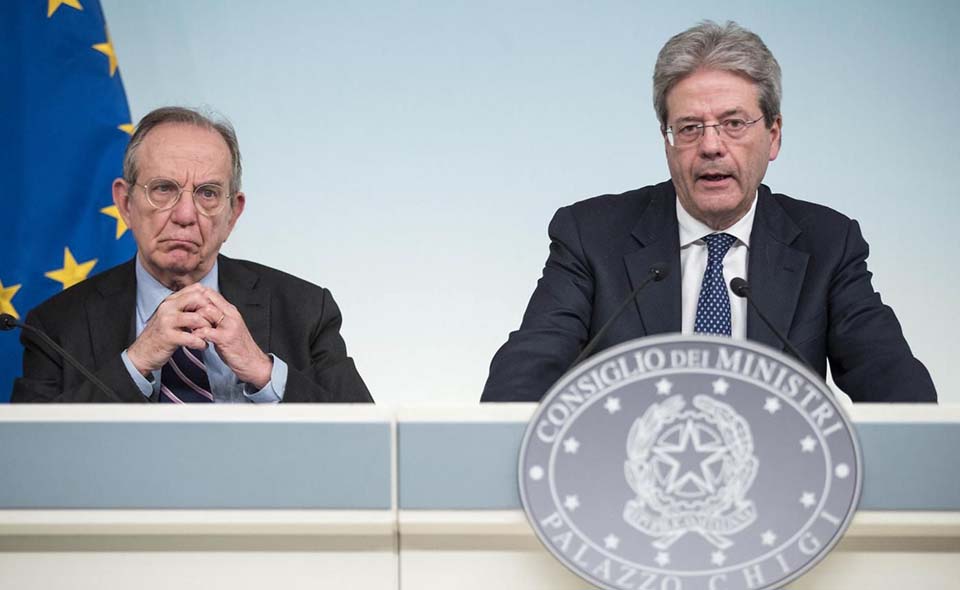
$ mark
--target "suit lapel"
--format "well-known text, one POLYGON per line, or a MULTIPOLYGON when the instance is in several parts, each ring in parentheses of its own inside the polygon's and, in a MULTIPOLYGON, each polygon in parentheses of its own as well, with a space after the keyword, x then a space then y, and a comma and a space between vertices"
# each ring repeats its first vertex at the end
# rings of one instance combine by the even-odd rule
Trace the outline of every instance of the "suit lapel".
POLYGON ((220 291, 224 298, 238 308, 254 340, 262 350, 270 350, 270 316, 269 291, 261 285, 259 276, 236 261, 225 256, 221 255, 218 261, 219 274, 218 278, 220 291))
POLYGON ((672 184, 666 183, 664 189, 660 190, 652 197, 649 205, 643 212, 632 233, 641 248, 625 255, 624 260, 631 287, 635 288, 649 277, 650 268, 657 263, 668 265, 669 273, 665 279, 650 284, 635 298, 645 335, 675 332, 681 331, 680 270, 678 225, 675 210, 675 197, 672 184))
MULTIPOLYGON (((751 235, 748 275, 753 299, 756 304, 784 334, 788 333, 795 312, 806 271, 809 255, 790 246, 802 232, 771 194, 768 187, 761 185, 759 191, 756 216, 751 235)), ((750 308, 747 324, 747 338, 770 345, 778 350, 784 347, 754 311, 750 308)))
POLYGON ((97 291, 100 297, 90 297, 84 303, 89 324, 90 344, 95 366, 102 366, 133 342, 135 335, 134 323, 136 302, 136 283, 134 261, 132 260, 116 268, 107 271, 97 283, 97 291), (117 321, 117 313, 128 313, 128 321, 117 321))

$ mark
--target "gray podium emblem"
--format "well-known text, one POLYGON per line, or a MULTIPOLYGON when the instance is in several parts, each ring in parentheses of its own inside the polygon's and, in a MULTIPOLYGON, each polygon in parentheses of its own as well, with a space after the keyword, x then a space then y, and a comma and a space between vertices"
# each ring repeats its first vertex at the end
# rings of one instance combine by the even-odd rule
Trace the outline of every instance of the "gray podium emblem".
POLYGON ((519 477, 522 505, 539 539, 556 558, 588 582, 609 590, 757 590, 781 588, 814 566, 834 547, 848 526, 860 498, 862 469, 859 446, 849 421, 822 380, 797 362, 764 345, 718 337, 673 335, 630 341, 592 357, 561 378, 546 395, 526 429, 520 453, 519 477))

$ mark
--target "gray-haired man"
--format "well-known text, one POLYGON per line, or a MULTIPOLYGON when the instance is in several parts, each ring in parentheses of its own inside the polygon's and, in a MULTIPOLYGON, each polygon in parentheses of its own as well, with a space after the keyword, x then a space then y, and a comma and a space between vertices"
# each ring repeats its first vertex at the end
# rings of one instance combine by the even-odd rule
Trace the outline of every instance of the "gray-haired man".
POLYGON ((155 110, 141 120, 126 149, 122 177, 113 181, 114 202, 137 242, 137 258, 75 285, 38 306, 27 315, 26 323, 44 331, 97 375, 113 394, 100 390, 25 331, 21 336, 25 348, 23 377, 16 380, 11 400, 15 402, 297 402, 371 402, 371 397, 340 337, 341 314, 329 291, 265 266, 220 255, 220 249, 244 210, 246 196, 240 191, 241 161, 237 138, 231 126, 188 109, 169 107, 155 110))
POLYGON ((781 75, 778 63, 759 37, 734 23, 705 22, 671 38, 659 53, 654 74, 654 107, 660 123, 671 181, 616 195, 599 196, 558 210, 550 225, 550 254, 521 324, 494 357, 482 398, 486 401, 536 401, 559 378, 635 287, 649 276, 651 267, 662 263, 671 269, 666 279, 651 284, 599 340, 597 351, 636 337, 670 332, 719 334, 751 339, 782 349, 780 341, 728 286, 734 276, 748 279, 754 301, 822 376, 828 360, 837 385, 855 401, 936 401, 936 392, 926 368, 912 355, 895 316, 872 287, 866 264, 868 249, 856 222, 828 208, 774 193, 761 183, 769 163, 778 157, 781 141, 781 75))

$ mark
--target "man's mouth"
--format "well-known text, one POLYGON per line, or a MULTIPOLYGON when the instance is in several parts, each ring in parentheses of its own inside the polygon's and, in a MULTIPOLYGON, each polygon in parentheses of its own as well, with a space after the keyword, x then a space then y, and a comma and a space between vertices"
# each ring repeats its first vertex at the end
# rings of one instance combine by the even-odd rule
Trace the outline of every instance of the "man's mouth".
POLYGON ((184 239, 169 238, 161 241, 163 245, 167 250, 179 249, 183 249, 191 251, 194 251, 198 249, 198 244, 191 240, 184 239))
POLYGON ((717 183, 722 182, 728 179, 732 178, 732 175, 720 173, 709 173, 705 174, 698 175, 698 180, 705 181, 709 183, 717 183))

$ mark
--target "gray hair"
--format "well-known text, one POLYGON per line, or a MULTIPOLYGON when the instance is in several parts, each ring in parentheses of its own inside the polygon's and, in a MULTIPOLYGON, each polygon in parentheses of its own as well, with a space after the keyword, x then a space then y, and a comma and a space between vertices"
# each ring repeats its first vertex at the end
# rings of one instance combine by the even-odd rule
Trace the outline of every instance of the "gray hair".
POLYGON ((771 127, 779 113, 782 93, 780 65, 759 36, 731 21, 722 26, 708 20, 672 37, 664 46, 659 53, 654 70, 653 83, 653 98, 655 111, 663 129, 667 126, 667 114, 666 96, 671 89, 684 78, 701 68, 727 71, 747 77, 757 85, 759 93, 759 103, 767 127, 771 127))
POLYGON ((235 194, 240 190, 242 170, 241 158, 237 136, 233 127, 227 120, 205 115, 195 110, 182 107, 161 107, 150 112, 141 119, 127 146, 123 160, 123 178, 133 184, 138 176, 137 152, 148 133, 161 124, 185 124, 218 132, 227 144, 231 158, 230 194, 235 194))

